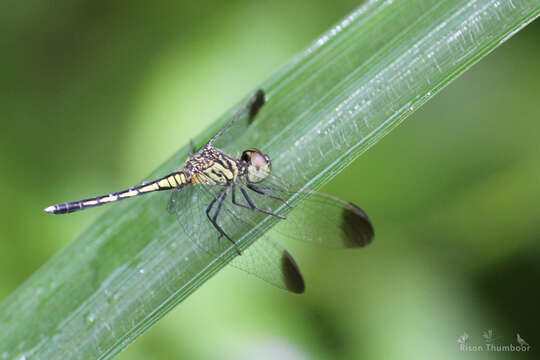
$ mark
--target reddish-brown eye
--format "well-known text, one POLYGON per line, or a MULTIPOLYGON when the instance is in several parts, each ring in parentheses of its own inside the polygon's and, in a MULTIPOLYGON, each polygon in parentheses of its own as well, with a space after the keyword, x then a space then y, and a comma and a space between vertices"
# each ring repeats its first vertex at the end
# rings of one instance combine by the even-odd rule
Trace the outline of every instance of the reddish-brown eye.
POLYGON ((259 169, 264 166, 266 166, 268 162, 265 156, 258 152, 257 153, 253 153, 251 157, 251 164, 255 166, 258 170, 259 169))

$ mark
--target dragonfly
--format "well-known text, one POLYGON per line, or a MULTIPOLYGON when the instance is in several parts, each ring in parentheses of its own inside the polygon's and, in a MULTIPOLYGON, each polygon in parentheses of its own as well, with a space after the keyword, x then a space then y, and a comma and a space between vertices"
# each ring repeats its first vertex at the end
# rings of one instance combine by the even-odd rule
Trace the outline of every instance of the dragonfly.
POLYGON ((238 157, 232 156, 220 149, 239 136, 249 127, 266 100, 265 92, 259 88, 235 114, 230 122, 226 125, 200 149, 196 152, 191 142, 190 155, 182 168, 156 180, 138 185, 119 192, 49 206, 43 210, 51 214, 66 214, 160 191, 172 191, 166 212, 175 217, 183 232, 203 254, 217 259, 232 248, 236 253, 231 265, 258 277, 277 287, 296 293, 303 293, 305 289, 303 277, 293 256, 274 239, 263 225, 268 218, 278 219, 274 234, 313 243, 332 248, 361 248, 372 242, 374 235, 372 223, 364 211, 355 204, 327 194, 295 188, 281 177, 273 173, 270 157, 256 148, 245 149, 238 157), (242 238, 249 235, 257 239, 241 250, 242 238), (290 200, 298 196, 303 199, 294 207, 289 204, 290 200), (208 234, 215 234, 217 238, 208 242, 208 234))

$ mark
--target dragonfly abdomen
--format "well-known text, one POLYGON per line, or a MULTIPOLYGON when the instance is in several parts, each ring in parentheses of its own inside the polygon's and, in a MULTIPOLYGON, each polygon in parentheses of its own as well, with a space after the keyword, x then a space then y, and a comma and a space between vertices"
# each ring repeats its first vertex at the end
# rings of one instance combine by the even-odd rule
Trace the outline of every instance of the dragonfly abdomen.
POLYGON ((122 200, 157 191, 173 189, 174 188, 179 189, 190 183, 190 180, 182 170, 168 175, 157 180, 139 185, 122 191, 109 194, 86 199, 58 204, 45 208, 46 213, 59 214, 69 213, 122 200))

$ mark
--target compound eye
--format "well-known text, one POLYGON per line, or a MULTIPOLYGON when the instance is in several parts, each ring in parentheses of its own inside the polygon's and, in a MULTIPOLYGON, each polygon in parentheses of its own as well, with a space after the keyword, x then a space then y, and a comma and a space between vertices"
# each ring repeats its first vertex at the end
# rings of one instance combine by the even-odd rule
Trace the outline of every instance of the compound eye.
POLYGON ((271 161, 268 155, 264 155, 266 162, 267 165, 269 170, 271 170, 272 166, 271 161))
POLYGON ((245 162, 249 162, 251 158, 252 154, 252 149, 246 149, 248 150, 244 150, 241 157, 241 160, 245 162))
POLYGON ((263 154, 257 149, 246 149, 242 155, 242 160, 247 162, 247 175, 248 181, 252 183, 256 183, 261 181, 268 177, 270 173, 271 169, 271 165, 270 160, 268 156, 263 154))
POLYGON ((251 154, 251 163, 256 169, 260 169, 268 165, 269 161, 268 157, 259 152, 255 152, 251 154))
POLYGON ((249 149, 244 150, 241 157, 241 160, 245 162, 249 162, 253 163, 254 161, 258 164, 253 164, 258 167, 262 165, 261 160, 258 158, 260 157, 264 158, 265 156, 257 149, 253 148, 249 148, 249 149))

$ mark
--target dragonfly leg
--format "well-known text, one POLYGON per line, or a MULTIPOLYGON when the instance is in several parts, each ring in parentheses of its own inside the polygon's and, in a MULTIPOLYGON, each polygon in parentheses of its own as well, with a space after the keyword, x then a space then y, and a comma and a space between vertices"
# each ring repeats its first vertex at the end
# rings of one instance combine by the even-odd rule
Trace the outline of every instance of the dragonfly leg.
POLYGON ((273 190, 279 190, 272 187, 259 187, 252 184, 248 184, 247 187, 253 191, 260 194, 282 202, 290 208, 292 208, 293 207, 289 205, 287 201, 286 201, 280 197, 276 196, 267 193, 262 189, 273 190))
POLYGON ((231 239, 217 222, 217 218, 221 210, 222 205, 228 193, 228 188, 224 188, 216 195, 209 205, 206 210, 206 214, 209 220, 216 229, 220 234, 220 238, 223 236, 229 240, 235 247, 235 248, 240 256, 241 252, 236 243, 231 239), (213 216, 209 215, 216 202, 218 202, 216 210, 213 216))
POLYGON ((193 156, 195 153, 195 147, 193 141, 193 139, 190 139, 190 156, 193 156))
POLYGON ((232 203, 237 206, 251 210, 253 209, 251 207, 237 202, 236 199, 236 187, 234 184, 232 187, 232 203))
POLYGON ((249 197, 247 193, 243 187, 239 186, 241 192, 245 199, 249 205, 249 206, 242 204, 237 202, 235 196, 235 185, 233 185, 232 196, 232 200, 233 204, 241 207, 256 211, 277 217, 281 219, 285 219, 285 216, 277 214, 276 213, 264 210, 257 207, 255 205, 249 197))

